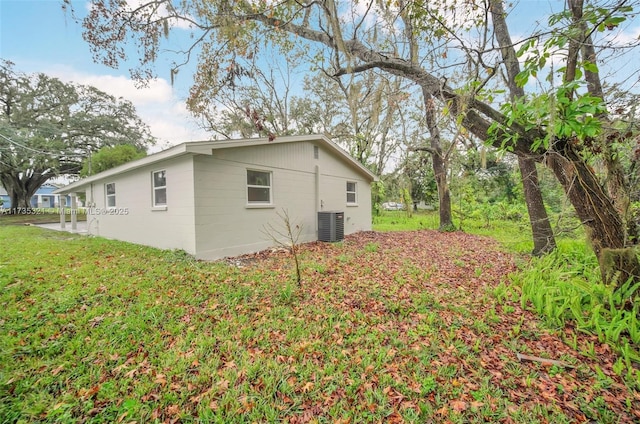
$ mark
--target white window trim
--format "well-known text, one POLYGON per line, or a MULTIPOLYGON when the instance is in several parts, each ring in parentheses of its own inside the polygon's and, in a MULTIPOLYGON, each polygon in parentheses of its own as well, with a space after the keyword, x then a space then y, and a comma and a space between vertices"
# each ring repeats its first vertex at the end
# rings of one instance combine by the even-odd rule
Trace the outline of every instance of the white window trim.
POLYGON ((104 187, 105 197, 105 207, 111 209, 113 209, 117 207, 117 191, 116 187, 115 182, 110 182, 112 183, 105 183, 104 187), (108 194, 108 191, 107 186, 109 185, 113 185, 114 189, 114 193, 112 194, 108 194), (113 197, 114 203, 113 205, 109 205, 109 197, 113 197))
POLYGON ((167 210, 168 199, 167 198, 166 172, 166 169, 162 169, 151 172, 152 192, 152 210, 156 211, 167 210), (157 187, 155 185, 155 174, 164 171, 165 173, 165 185, 157 187), (163 189, 165 190, 165 204, 156 204, 156 190, 163 189))
POLYGON ((262 208, 271 208, 275 207, 273 200, 273 187, 274 183, 273 178, 273 171, 261 169, 247 168, 245 173, 245 177, 247 176, 249 171, 252 171, 269 174, 269 186, 261 185, 251 185, 247 183, 245 185, 246 205, 246 208, 250 209, 255 208, 255 209, 262 208), (269 188, 269 201, 267 202, 249 201, 249 188, 269 188))
POLYGON ((358 205, 357 182, 353 181, 347 181, 346 184, 347 185, 350 183, 354 184, 354 191, 350 191, 346 190, 346 195, 348 198, 348 194, 353 193, 355 197, 355 201, 351 202, 347 200, 346 204, 348 205, 346 206, 356 206, 358 205))

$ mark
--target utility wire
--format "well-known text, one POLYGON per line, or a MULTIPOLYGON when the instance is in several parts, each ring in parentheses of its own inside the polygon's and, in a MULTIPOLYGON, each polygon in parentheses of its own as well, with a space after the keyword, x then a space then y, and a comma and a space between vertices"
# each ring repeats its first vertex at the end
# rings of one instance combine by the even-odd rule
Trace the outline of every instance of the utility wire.
POLYGON ((59 158, 65 156, 63 157, 74 156, 81 157, 84 155, 68 155, 56 154, 52 152, 49 152, 32 148, 16 141, 11 139, 8 137, 2 134, 0 134, 0 138, 1 137, 10 143, 14 145, 35 153, 51 156, 59 158))
POLYGON ((60 159, 60 158, 77 157, 81 158, 86 156, 86 154, 60 154, 47 151, 40 150, 32 148, 9 138, 2 134, 0 136, 6 140, 10 143, 14 145, 35 153, 41 154, 60 159))
MULTIPOLYGON (((52 152, 48 152, 41 150, 35 149, 18 142, 0 133, 0 137, 7 141, 13 145, 31 152, 48 156, 57 159, 73 157, 77 157, 81 158, 85 156, 84 154, 57 154, 52 152)), ((3 149, 3 146, 0 146, 0 165, 15 171, 22 172, 26 169, 23 167, 8 163, 1 159, 2 157, 1 153, 3 149)), ((6 148, 9 146, 5 146, 5 150, 6 148)), ((12 154, 11 150, 9 150, 12 154)))

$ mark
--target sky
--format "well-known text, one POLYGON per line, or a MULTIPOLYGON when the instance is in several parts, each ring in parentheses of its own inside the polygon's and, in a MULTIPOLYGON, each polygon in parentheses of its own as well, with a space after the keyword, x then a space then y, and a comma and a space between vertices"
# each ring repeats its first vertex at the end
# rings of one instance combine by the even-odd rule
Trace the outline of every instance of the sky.
MULTIPOLYGON (((198 127, 187 111, 185 103, 189 88, 189 78, 176 78, 172 87, 168 70, 163 68, 162 60, 158 70, 161 77, 150 83, 149 88, 137 89, 129 75, 128 67, 113 69, 93 62, 89 46, 82 38, 82 27, 63 11, 59 0, 0 0, 0 57, 14 62, 16 70, 27 73, 41 72, 68 82, 90 85, 110 94, 127 99, 133 103, 139 115, 149 126, 158 143, 152 150, 157 150, 187 141, 208 139, 209 135, 198 127)), ((85 1, 73 2, 77 12, 83 13, 87 10, 85 1)))
MULTIPOLYGON (((117 70, 93 62, 89 46, 82 38, 82 27, 61 9, 61 0, 0 0, 0 57, 14 62, 16 70, 28 73, 41 72, 67 81, 94 86, 110 94, 130 100, 135 106, 140 117, 150 126, 152 133, 160 141, 153 151, 186 141, 208 139, 210 135, 199 128, 186 109, 185 103, 191 80, 188 67, 182 70, 172 85, 170 79, 167 55, 160 56, 157 69, 159 77, 144 89, 137 89, 131 79, 126 65, 117 70)), ((515 11, 508 19, 515 20, 513 39, 529 34, 544 21, 551 10, 559 10, 564 4, 564 0, 516 0, 515 11)), ((629 83, 637 93, 640 89, 638 80, 640 65, 640 54, 631 59, 615 65, 613 71, 623 75, 631 75, 629 83)), ((607 34, 620 40, 635 39, 640 36, 640 23, 637 19, 624 25, 624 29, 607 34)), ((74 9, 81 15, 87 11, 87 1, 73 1, 74 9)), ((180 44, 180 37, 171 39, 172 43, 180 44)))

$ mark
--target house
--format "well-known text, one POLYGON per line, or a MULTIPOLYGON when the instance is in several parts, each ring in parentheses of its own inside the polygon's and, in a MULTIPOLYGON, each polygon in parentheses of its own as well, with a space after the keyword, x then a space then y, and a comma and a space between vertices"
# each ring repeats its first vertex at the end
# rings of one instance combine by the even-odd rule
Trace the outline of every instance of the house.
POLYGON ((371 229, 371 202, 370 185, 377 177, 325 136, 315 135, 217 141, 186 142, 163 151, 80 180, 54 192, 75 195, 84 191, 87 209, 87 230, 89 234, 167 249, 182 249, 200 259, 210 260, 263 250, 275 245, 265 232, 265 227, 269 225, 277 228, 283 221, 277 216, 286 210, 293 224, 303 226, 299 242, 318 240, 318 211, 340 211, 344 213, 344 234, 371 229))
MULTIPOLYGON (((45 183, 38 189, 31 199, 31 206, 34 208, 56 208, 60 207, 60 194, 53 194, 53 192, 59 188, 57 185, 50 183, 45 183)), ((11 200, 9 195, 5 189, 0 185, 0 207, 6 209, 11 208, 11 200)), ((71 201, 70 196, 67 196, 67 205, 71 201)))
POLYGON ((0 184, 0 208, 9 208, 11 203, 10 198, 6 190, 0 184))

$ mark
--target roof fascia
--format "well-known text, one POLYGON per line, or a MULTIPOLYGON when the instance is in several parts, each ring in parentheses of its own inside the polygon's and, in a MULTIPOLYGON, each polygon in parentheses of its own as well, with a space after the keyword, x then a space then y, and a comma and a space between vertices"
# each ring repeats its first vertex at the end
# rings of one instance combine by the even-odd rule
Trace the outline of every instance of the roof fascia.
POLYGON ((99 173, 79 180, 64 187, 58 189, 53 192, 55 194, 65 194, 75 192, 79 189, 91 183, 142 167, 161 161, 189 153, 186 148, 186 143, 181 144, 162 151, 124 164, 99 173))
POLYGON ((313 134, 315 135, 286 136, 278 137, 273 139, 265 138, 255 138, 228 140, 212 141, 192 143, 188 143, 187 150, 192 153, 212 155, 213 150, 231 148, 237 148, 264 145, 268 145, 301 142, 318 142, 326 146, 328 149, 344 159, 350 165, 373 181, 378 181, 378 177, 353 158, 343 149, 324 135, 313 134))
POLYGON ((185 154, 193 154, 212 155, 214 150, 230 148, 237 148, 261 145, 301 142, 319 142, 347 162, 352 167, 373 181, 378 181, 378 177, 353 158, 342 148, 325 136, 317 135, 284 136, 273 139, 265 138, 254 138, 230 140, 186 142, 172 147, 168 149, 99 173, 72 183, 66 186, 53 191, 54 194, 65 194, 75 192, 81 188, 94 182, 108 178, 112 176, 185 154))

